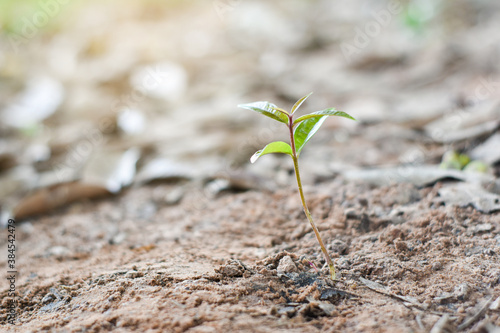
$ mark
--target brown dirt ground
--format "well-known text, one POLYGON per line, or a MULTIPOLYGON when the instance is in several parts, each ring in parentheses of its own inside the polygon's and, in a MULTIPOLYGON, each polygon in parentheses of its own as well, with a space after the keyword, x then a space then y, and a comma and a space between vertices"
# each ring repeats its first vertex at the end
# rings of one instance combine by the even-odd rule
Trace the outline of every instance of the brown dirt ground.
MULTIPOLYGON (((0 229, 0 332, 340 332, 494 332, 492 326, 500 326, 500 212, 485 215, 471 207, 461 208, 441 204, 438 194, 442 182, 421 189, 407 184, 377 187, 349 181, 332 173, 357 167, 438 165, 444 153, 454 149, 468 154, 495 130, 489 126, 498 121, 499 83, 500 7, 497 1, 402 1, 416 6, 397 14, 351 56, 341 50, 343 42, 356 46, 357 32, 378 23, 372 13, 387 12, 391 1, 141 1, 124 2, 86 1, 87 6, 64 7, 56 21, 20 48, 20 55, 11 50, 0 63, 0 108, 9 105, 35 73, 44 74, 62 84, 68 92, 58 112, 24 134, 0 123, 2 147, 12 147, 0 159, 6 170, 37 166, 31 173, 7 183, 22 194, 39 187, 42 174, 64 165, 76 173, 95 155, 74 154, 89 141, 86 123, 102 132, 102 142, 91 144, 100 164, 91 175, 107 181, 106 170, 116 154, 134 147, 142 150, 137 172, 149 161, 165 157, 200 172, 172 172, 165 177, 185 179, 128 188, 116 196, 77 203, 19 223, 15 228, 18 308, 16 325, 7 325, 8 285, 5 275, 8 230, 0 229), (360 122, 330 122, 315 136, 316 144, 301 161, 306 194, 313 215, 337 267, 338 281, 330 281, 320 249, 303 213, 295 188, 274 189, 279 184, 294 184, 289 161, 269 158, 249 167, 248 157, 280 133, 257 114, 234 108, 236 104, 266 99, 286 108, 311 90, 316 92, 300 112, 334 106, 353 114, 360 122), (220 180, 212 173, 232 168, 233 163, 264 177, 262 190, 216 192, 206 188, 220 180), (161 81, 178 88, 162 99, 131 80, 146 69, 156 69, 166 61, 189 79, 162 74, 161 81), (118 129, 106 132, 101 125, 115 122, 123 107, 139 110, 148 125, 141 138, 118 129), (50 160, 39 161, 39 147, 51 150, 50 160)), ((17 198, 7 190, 0 204, 2 210, 17 198)), ((64 197, 56 190, 45 202, 64 197)))
MULTIPOLYGON (((179 187, 177 183, 163 183, 129 190, 118 197, 75 204, 52 215, 16 225, 18 279, 15 286, 19 295, 18 320, 16 326, 6 325, 6 308, 2 307, 0 318, 2 331, 49 332, 232 332, 429 332, 440 318, 448 314, 448 322, 438 332, 485 332, 488 323, 500 326, 498 299, 500 295, 500 213, 483 214, 473 209, 442 206, 436 199, 440 184, 420 189, 404 184, 379 188, 345 182, 338 177, 305 189, 311 210, 338 269, 338 282, 330 281, 325 267, 316 273, 310 262, 321 268, 324 262, 313 234, 301 210, 297 192, 292 188, 267 193, 259 191, 227 192, 211 197, 188 185, 183 199, 178 205, 164 205, 159 198, 179 187)), ((6 280, 2 279, 0 285, 3 306, 8 301, 6 280)), ((6 248, 7 231, 1 229, 0 248, 6 248)))

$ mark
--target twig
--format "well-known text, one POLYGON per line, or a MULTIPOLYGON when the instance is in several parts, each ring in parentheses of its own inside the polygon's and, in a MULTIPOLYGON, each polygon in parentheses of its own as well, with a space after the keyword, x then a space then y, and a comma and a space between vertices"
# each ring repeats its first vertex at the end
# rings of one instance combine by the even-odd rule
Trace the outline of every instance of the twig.
POLYGON ((419 327, 422 331, 425 331, 425 328, 422 322, 422 319, 420 314, 417 314, 415 320, 416 318, 416 321, 419 327))
POLYGON ((481 317, 483 316, 492 301, 492 297, 490 297, 483 305, 479 310, 478 312, 468 319, 465 322, 458 326, 458 331, 464 330, 464 329, 468 327, 476 321, 481 317))
POLYGON ((385 295, 396 298, 405 302, 403 304, 408 307, 405 303, 409 303, 410 304, 422 310, 426 310, 425 307, 413 298, 411 297, 403 296, 395 294, 389 291, 382 285, 376 282, 360 277, 360 281, 367 287, 372 290, 385 295))
POLYGON ((450 320, 449 316, 446 314, 445 314, 435 323, 430 332, 431 333, 441 333, 446 332, 448 331, 448 327, 450 320))

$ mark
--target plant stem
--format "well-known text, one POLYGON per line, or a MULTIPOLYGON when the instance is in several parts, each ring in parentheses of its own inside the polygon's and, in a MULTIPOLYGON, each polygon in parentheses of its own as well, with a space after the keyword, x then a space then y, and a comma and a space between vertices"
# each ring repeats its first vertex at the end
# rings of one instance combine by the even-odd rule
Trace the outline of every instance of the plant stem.
POLYGON ((313 220, 306 203, 305 198, 303 191, 299 169, 298 158, 296 151, 294 136, 293 131, 293 121, 290 115, 289 120, 290 139, 293 156, 292 156, 297 183, 300 196, 304 211, 313 230, 323 253, 326 261, 330 269, 331 275, 332 280, 335 280, 336 274, 334 265, 328 253, 317 228, 313 220))

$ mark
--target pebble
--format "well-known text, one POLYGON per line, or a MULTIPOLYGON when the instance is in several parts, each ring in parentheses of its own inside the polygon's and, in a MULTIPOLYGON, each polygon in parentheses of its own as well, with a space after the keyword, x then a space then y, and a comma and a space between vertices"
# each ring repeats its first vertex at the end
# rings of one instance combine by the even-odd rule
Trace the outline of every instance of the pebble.
POLYGON ((145 274, 143 272, 135 271, 131 270, 133 271, 130 271, 125 274, 125 278, 132 279, 139 278, 137 277, 141 277, 145 274))
POLYGON ((319 301, 318 306, 327 316, 332 316, 334 313, 336 309, 334 305, 330 303, 326 302, 320 302, 319 301))
POLYGON ((443 266, 441 262, 437 261, 438 262, 434 262, 431 267, 432 267, 432 270, 436 271, 441 270, 443 266))
POLYGON ((350 208, 346 208, 344 212, 346 218, 349 219, 358 219, 360 217, 359 210, 360 209, 350 208))
POLYGON ((496 299, 496 300, 492 302, 489 308, 490 310, 494 310, 494 311, 499 309, 500 307, 500 297, 499 297, 497 298, 496 299))
POLYGON ((185 193, 184 189, 180 187, 169 192, 165 197, 165 203, 169 205, 174 205, 180 202, 183 197, 184 197, 185 193))
POLYGON ((68 256, 72 253, 71 252, 67 247, 61 246, 53 246, 47 250, 49 256, 63 257, 68 256))
POLYGON ((280 261, 278 266, 277 269, 278 274, 283 274, 288 273, 297 272, 297 268, 295 264, 290 256, 284 256, 280 261))
POLYGON ((408 246, 406 242, 401 240, 395 240, 394 243, 396 250, 401 252, 406 251, 408 250, 408 246))
POLYGON ((282 308, 276 313, 279 315, 285 315, 289 317, 292 317, 296 312, 297 311, 295 307, 292 307, 288 306, 283 308, 282 308))
POLYGON ((488 223, 484 223, 486 224, 480 224, 474 227, 473 230, 473 231, 475 234, 480 233, 487 232, 491 231, 493 227, 492 224, 488 223))
POLYGON ((54 294, 50 293, 49 293, 45 295, 41 301, 43 305, 44 304, 50 303, 57 298, 56 297, 54 294))
POLYGON ((228 277, 239 277, 243 276, 245 269, 240 263, 234 260, 229 260, 226 264, 221 266, 217 269, 215 270, 217 274, 218 273, 228 277))
POLYGON ((331 243, 330 247, 333 252, 340 254, 344 254, 346 251, 348 246, 347 245, 344 241, 337 239, 331 243))

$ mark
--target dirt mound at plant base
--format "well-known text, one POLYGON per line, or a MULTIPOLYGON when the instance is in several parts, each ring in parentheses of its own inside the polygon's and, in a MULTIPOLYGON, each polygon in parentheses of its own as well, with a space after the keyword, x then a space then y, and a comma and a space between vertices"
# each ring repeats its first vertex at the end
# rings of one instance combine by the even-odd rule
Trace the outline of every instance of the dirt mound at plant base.
MULTIPOLYGON (((268 194, 252 191, 236 194, 228 193, 202 203, 196 190, 188 190, 180 204, 173 206, 152 203, 155 190, 172 190, 177 185, 160 185, 131 190, 119 198, 75 205, 55 215, 16 225, 19 275, 16 287, 19 295, 18 320, 16 327, 6 324, 6 308, 1 309, 2 330, 9 331, 102 332, 106 331, 201 332, 239 331, 244 332, 428 332, 440 318, 455 330, 459 328, 472 332, 489 323, 500 325, 498 305, 500 268, 498 263, 500 220, 499 213, 483 214, 471 208, 456 208, 434 204, 440 184, 430 188, 418 189, 408 185, 377 188, 348 184, 336 180, 319 184, 307 193, 311 203, 311 209, 336 264, 340 281, 330 282, 320 250, 301 210, 295 190, 285 190, 268 194)), ((2 279, 2 301, 7 302, 7 282, 2 279)))

